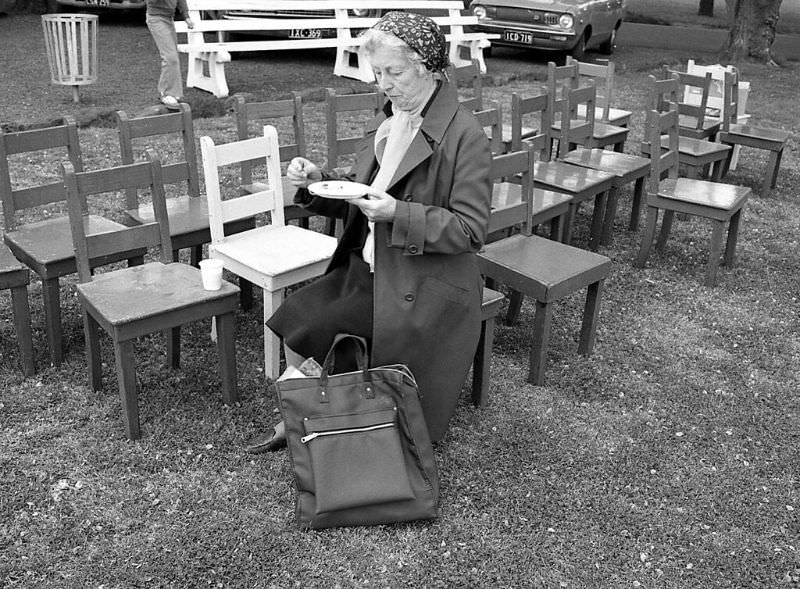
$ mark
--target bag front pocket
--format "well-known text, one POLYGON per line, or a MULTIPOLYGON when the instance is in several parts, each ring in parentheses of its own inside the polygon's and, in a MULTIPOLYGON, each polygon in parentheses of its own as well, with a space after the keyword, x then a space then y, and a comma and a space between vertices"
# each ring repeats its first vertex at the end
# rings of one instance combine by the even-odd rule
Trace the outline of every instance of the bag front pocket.
POLYGON ((368 505, 413 499, 414 495, 409 482, 397 422, 397 408, 390 408, 364 413, 304 419, 305 435, 300 440, 309 450, 314 481, 317 514, 368 505))

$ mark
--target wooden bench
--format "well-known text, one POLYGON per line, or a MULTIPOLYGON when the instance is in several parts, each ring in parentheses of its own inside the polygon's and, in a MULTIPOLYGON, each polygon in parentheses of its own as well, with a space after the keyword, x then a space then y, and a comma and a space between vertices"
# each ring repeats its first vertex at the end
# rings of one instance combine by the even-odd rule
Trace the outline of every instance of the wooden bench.
MULTIPOLYGON (((308 18, 267 18, 211 19, 203 18, 208 12, 224 10, 256 10, 263 7, 253 0, 188 0, 189 14, 196 25, 190 31, 184 21, 175 21, 176 32, 186 35, 186 42, 178 45, 179 50, 189 55, 186 87, 194 87, 208 91, 219 97, 225 97, 229 93, 223 65, 231 60, 230 52, 330 48, 337 48, 337 55, 334 70, 336 75, 372 82, 374 78, 372 71, 359 57, 360 38, 357 33, 374 25, 380 17, 359 17, 352 14, 353 9, 386 12, 394 10, 446 13, 446 16, 430 16, 443 30, 449 43, 449 58, 455 66, 467 65, 475 58, 485 74, 486 69, 482 50, 490 46, 489 40, 499 36, 465 31, 463 27, 477 24, 477 17, 460 14, 464 9, 463 0, 313 0, 313 12, 330 11, 332 16, 308 18), (226 35, 244 32, 256 34, 292 30, 318 30, 336 30, 336 35, 332 37, 293 39, 279 38, 226 41, 226 35), (216 34, 217 41, 206 40, 204 33, 216 34), (462 50, 469 51, 469 57, 462 57, 462 50)), ((309 3, 296 0, 270 0, 269 11, 301 11, 309 9, 309 3)))

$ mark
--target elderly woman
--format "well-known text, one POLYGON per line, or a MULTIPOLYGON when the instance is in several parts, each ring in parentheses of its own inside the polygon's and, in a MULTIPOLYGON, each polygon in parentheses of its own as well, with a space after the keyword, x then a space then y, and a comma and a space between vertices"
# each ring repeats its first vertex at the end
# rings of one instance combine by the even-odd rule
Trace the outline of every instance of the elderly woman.
MULTIPOLYGON (((371 342, 371 365, 405 363, 415 376, 422 395, 422 405, 432 441, 439 441, 444 436, 478 343, 481 317, 482 284, 475 257, 487 235, 491 195, 489 142, 473 114, 459 106, 456 90, 442 75, 448 63, 444 34, 432 20, 419 14, 391 12, 365 33, 363 53, 374 72, 378 86, 388 99, 384 111, 369 122, 350 179, 367 185, 364 196, 350 200, 335 200, 312 196, 306 188, 311 182, 335 178, 304 158, 295 158, 286 173, 299 189, 294 200, 316 213, 345 219, 344 230, 325 276, 289 296, 266 324, 284 340, 287 363, 296 365, 308 356, 322 362, 337 332, 359 335, 371 342)), ((246 449, 250 452, 273 450, 286 444, 281 423, 270 434, 254 439, 246 449)))

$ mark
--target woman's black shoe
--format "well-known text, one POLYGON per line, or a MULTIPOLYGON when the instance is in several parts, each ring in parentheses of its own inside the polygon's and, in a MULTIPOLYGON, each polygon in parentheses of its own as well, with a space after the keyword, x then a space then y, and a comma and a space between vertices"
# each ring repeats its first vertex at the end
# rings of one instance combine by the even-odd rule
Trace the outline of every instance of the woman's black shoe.
POLYGON ((271 433, 259 435, 253 438, 246 444, 245 449, 246 453, 256 454, 275 451, 286 447, 287 443, 285 437, 279 437, 273 428, 271 433))

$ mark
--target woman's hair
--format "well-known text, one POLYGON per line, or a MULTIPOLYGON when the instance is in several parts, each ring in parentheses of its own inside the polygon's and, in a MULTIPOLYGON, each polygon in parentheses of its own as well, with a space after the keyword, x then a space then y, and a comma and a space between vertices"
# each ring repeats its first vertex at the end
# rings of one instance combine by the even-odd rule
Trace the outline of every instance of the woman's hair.
POLYGON ((424 58, 404 41, 393 34, 379 29, 370 28, 362 32, 361 36, 364 40, 361 47, 363 55, 368 56, 374 54, 378 49, 383 47, 395 49, 402 53, 409 63, 419 68, 421 73, 428 71, 424 64, 424 58))

